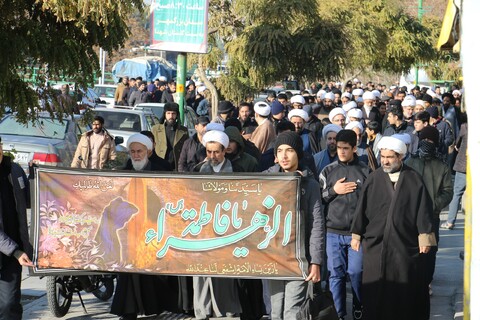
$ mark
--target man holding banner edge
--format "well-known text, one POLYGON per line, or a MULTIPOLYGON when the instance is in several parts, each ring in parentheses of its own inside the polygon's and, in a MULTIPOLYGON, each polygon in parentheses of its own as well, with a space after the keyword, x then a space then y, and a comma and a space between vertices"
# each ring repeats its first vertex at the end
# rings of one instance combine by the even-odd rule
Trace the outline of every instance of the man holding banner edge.
POLYGON ((29 241, 26 212, 30 205, 30 200, 29 183, 24 171, 18 164, 14 163, 10 157, 3 154, 2 142, 0 137, 0 319, 22 319, 21 290, 20 292, 22 266, 33 266, 30 259, 32 255, 32 247, 29 241))
POLYGON ((305 221, 305 252, 309 265, 309 273, 305 281, 293 280, 271 280, 270 285, 271 303, 272 307, 271 320, 286 319, 295 319, 296 315, 306 297, 308 280, 314 283, 320 282, 320 266, 323 262, 325 234, 324 219, 321 207, 320 188, 318 182, 314 179, 313 174, 309 169, 301 165, 300 161, 303 156, 303 144, 301 138, 294 132, 288 131, 280 134, 275 141, 275 157, 277 164, 263 172, 271 173, 278 172, 299 172, 302 174, 301 187, 301 205, 300 210, 304 213, 305 221))

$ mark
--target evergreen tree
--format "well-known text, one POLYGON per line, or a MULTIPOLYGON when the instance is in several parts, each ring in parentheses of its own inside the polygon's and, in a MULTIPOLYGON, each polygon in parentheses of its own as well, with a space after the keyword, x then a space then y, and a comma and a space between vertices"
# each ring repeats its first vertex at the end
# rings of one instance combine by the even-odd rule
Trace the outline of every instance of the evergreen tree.
MULTIPOLYGON (((140 0, 12 0, 10 1, 0 1, 0 41, 3 45, 0 49, 0 113, 7 107, 18 113, 18 118, 24 121, 35 118, 39 97, 34 87, 28 85, 24 78, 31 74, 34 68, 40 68, 44 74, 33 86, 43 86, 45 79, 65 77, 82 86, 93 83, 95 73, 99 71, 98 57, 93 47, 101 47, 107 51, 112 51, 122 46, 129 35, 127 26, 125 22, 129 13, 135 8, 141 9, 144 4, 140 0)), ((42 90, 42 100, 50 103, 56 100, 48 90, 42 90)))

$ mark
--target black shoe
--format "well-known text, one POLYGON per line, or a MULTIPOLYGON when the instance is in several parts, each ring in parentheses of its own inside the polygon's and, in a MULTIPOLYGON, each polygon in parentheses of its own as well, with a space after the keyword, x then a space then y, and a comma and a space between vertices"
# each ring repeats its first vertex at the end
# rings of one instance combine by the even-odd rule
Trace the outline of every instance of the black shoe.
POLYGON ((126 314, 122 316, 118 319, 121 320, 135 320, 137 319, 137 315, 135 314, 126 314))
POLYGON ((192 310, 185 310, 182 312, 186 315, 195 317, 194 316, 196 315, 194 315, 194 311, 192 310))

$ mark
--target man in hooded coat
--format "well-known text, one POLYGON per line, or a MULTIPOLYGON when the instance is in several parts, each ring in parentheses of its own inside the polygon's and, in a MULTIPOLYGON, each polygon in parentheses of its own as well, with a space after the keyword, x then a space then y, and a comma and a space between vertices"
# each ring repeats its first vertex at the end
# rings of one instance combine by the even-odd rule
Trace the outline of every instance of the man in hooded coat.
POLYGON ((233 172, 258 172, 258 162, 256 158, 245 152, 245 144, 240 132, 235 126, 230 126, 224 129, 229 139, 229 145, 226 149, 226 158, 229 159, 232 164, 233 172))

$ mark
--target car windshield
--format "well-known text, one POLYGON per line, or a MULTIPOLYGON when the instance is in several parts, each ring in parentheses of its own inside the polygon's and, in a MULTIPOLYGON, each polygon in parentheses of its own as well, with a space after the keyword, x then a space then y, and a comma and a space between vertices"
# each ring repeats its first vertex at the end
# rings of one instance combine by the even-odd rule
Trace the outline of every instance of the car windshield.
POLYGON ((43 137, 57 139, 64 139, 67 131, 69 120, 63 119, 63 123, 61 123, 57 120, 53 120, 49 118, 39 118, 38 121, 32 122, 28 122, 27 124, 23 124, 16 121, 16 118, 11 116, 3 119, 0 123, 0 131, 2 135, 13 135, 24 136, 43 137))
POLYGON ((104 126, 107 130, 113 130, 128 131, 137 132, 141 131, 141 120, 139 115, 131 113, 123 112, 111 112, 95 110, 95 114, 103 117, 105 121, 104 126))
POLYGON ((143 104, 135 108, 137 109, 144 110, 151 110, 154 115, 159 119, 161 119, 163 115, 164 111, 164 106, 162 105, 155 105, 143 104))
POLYGON ((95 86, 93 90, 101 97, 114 98, 114 96, 116 88, 110 87, 95 86))
POLYGON ((162 118, 164 111, 163 105, 162 107, 147 107, 145 108, 150 108, 155 115, 158 119, 162 118))

